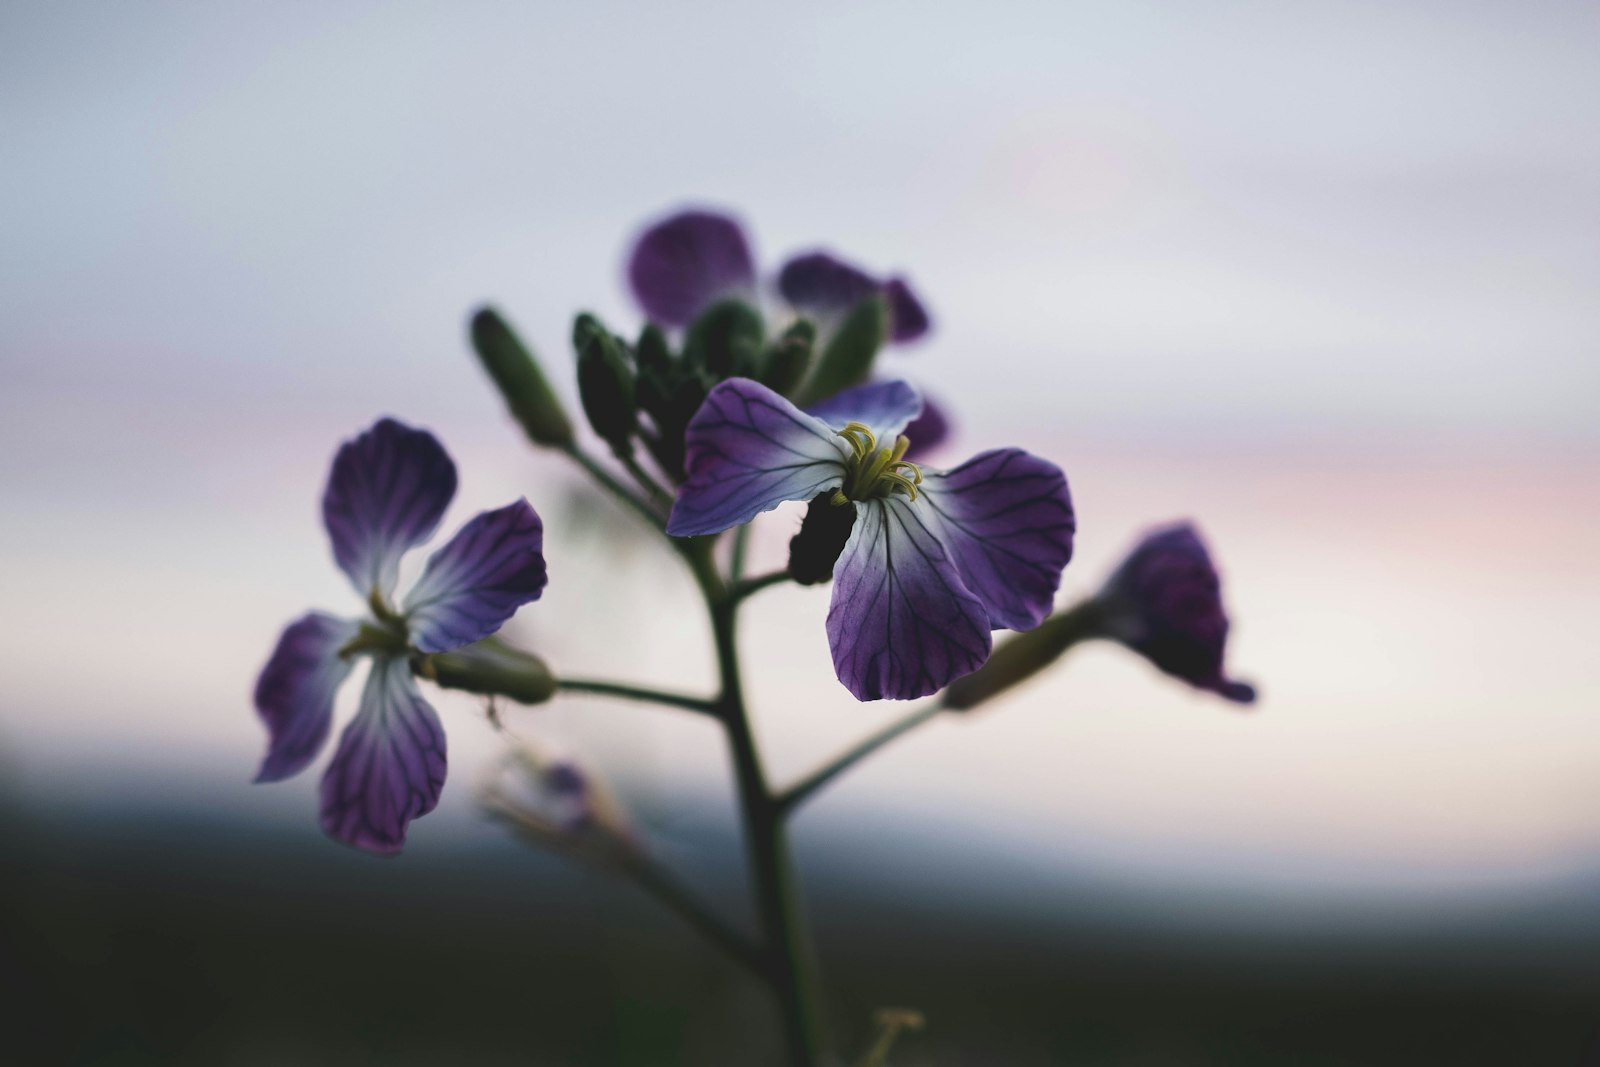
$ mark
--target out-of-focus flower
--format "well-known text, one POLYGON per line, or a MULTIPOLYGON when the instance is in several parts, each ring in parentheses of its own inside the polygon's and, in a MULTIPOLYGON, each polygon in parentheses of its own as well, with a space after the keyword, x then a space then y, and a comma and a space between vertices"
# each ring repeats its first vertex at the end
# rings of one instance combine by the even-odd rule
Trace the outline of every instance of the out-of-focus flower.
POLYGON ((1075 520, 1066 480, 1058 466, 1016 448, 988 451, 947 472, 924 472, 904 458, 909 443, 902 431, 923 410, 920 395, 905 382, 889 381, 850 389, 806 412, 755 381, 731 378, 714 389, 687 429, 687 480, 680 489, 666 529, 675 536, 712 534, 740 525, 786 501, 811 501, 809 520, 826 529, 810 552, 822 559, 809 580, 836 579, 827 627, 837 677, 859 700, 908 699, 929 694, 981 666, 989 654, 993 628, 1029 629, 1045 618, 1072 550, 1075 520))
POLYGON ((1226 677, 1223 660, 1230 623, 1222 605, 1219 575, 1206 546, 1192 523, 1181 522, 1148 531, 1107 582, 1098 596, 1102 633, 1145 656, 1160 670, 1238 703, 1252 703, 1257 696, 1254 686, 1226 677))
MULTIPOLYGON (((636 240, 628 260, 627 276, 635 298, 649 317, 665 326, 684 327, 717 301, 731 297, 756 302, 760 285, 750 244, 739 222, 728 215, 700 210, 678 212, 647 227, 636 240)), ((815 319, 824 333, 831 332, 856 305, 869 296, 882 295, 889 309, 888 340, 895 343, 911 342, 930 330, 929 314, 902 276, 879 279, 828 252, 817 250, 791 257, 779 270, 775 285, 794 312, 815 319)))
POLYGON ((555 755, 529 742, 517 742, 484 783, 479 799, 485 813, 508 823, 521 837, 601 867, 622 865, 638 856, 638 837, 623 807, 600 775, 573 758, 555 755))
POLYGON ((351 620, 320 612, 308 613, 286 627, 257 682, 254 705, 269 731, 269 747, 256 781, 277 781, 298 773, 320 752, 330 734, 334 696, 362 654, 373 659, 356 718, 346 727, 321 784, 321 826, 331 837, 367 851, 390 854, 401 850, 409 823, 434 808, 446 776, 446 745, 442 726, 413 679, 412 657, 457 649, 495 633, 521 605, 540 597, 547 579, 540 518, 525 500, 478 514, 428 560, 419 579, 397 606, 394 599, 401 556, 432 536, 457 487, 456 467, 433 435, 386 418, 338 449, 323 498, 323 516, 336 561, 368 604, 369 616, 351 620))

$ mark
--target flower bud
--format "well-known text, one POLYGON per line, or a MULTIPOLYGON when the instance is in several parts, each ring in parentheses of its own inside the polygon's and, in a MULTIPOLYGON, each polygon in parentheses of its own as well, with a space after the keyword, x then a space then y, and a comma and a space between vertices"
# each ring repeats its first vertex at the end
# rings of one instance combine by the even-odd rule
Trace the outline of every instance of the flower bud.
POLYGON ((758 380, 778 394, 786 396, 792 393, 804 378, 812 360, 816 333, 815 325, 809 320, 801 318, 787 328, 767 351, 758 380))
POLYGON ((876 356, 887 340, 889 325, 888 305, 883 296, 875 294, 858 301, 845 316, 827 343, 812 377, 802 391, 798 406, 805 407, 834 395, 842 390, 861 383, 867 379, 876 356))
POLYGON ((791 539, 788 572, 798 584, 809 585, 824 583, 832 579, 834 567, 850 535, 856 516, 856 509, 852 504, 838 505, 833 503, 834 492, 830 490, 814 497, 810 503, 799 532, 791 539))
POLYGON ((668 375, 672 367, 673 360, 668 340, 662 328, 650 321, 642 328, 635 350, 636 362, 641 373, 648 372, 662 376, 668 375))
POLYGON ((556 679, 543 661, 537 657, 508 645, 493 636, 452 651, 422 657, 416 672, 444 687, 491 696, 502 696, 523 704, 538 704, 550 700, 557 688, 556 679))
POLYGON ((622 345, 594 316, 585 313, 578 316, 574 326, 573 341, 577 354, 580 398, 591 427, 621 455, 631 451, 630 440, 637 426, 634 371, 622 345))
POLYGON ((703 368, 718 380, 732 376, 753 377, 756 373, 764 337, 764 326, 758 312, 742 299, 724 299, 713 304, 698 316, 689 328, 684 341, 684 359, 690 366, 703 368))
POLYGON ((532 354, 495 310, 485 307, 475 313, 470 323, 470 335, 475 352, 527 436, 537 444, 563 448, 573 441, 572 425, 561 404, 532 354))
POLYGON ((1097 600, 1089 599, 1068 610, 1054 613, 1033 630, 1015 634, 997 644, 989 658, 979 670, 956 680, 944 692, 943 703, 948 709, 964 711, 973 708, 1031 677, 1052 664, 1072 646, 1085 639, 1100 636, 1101 608, 1097 600))

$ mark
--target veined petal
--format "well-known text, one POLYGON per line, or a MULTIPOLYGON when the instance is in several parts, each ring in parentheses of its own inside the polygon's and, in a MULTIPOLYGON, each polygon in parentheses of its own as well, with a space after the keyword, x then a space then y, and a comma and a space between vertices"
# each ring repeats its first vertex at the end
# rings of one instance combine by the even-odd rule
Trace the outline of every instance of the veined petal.
POLYGON ((350 673, 354 662, 340 657, 337 651, 357 634, 359 623, 314 611, 292 622, 283 632, 257 683, 254 696, 256 711, 269 730, 269 748, 255 780, 259 782, 278 781, 298 773, 320 752, 329 733, 335 694, 350 673))
POLYGON ((321 825, 325 833, 351 846, 384 855, 400 852, 410 822, 434 809, 446 777, 446 740, 436 714, 419 692, 405 658, 386 657, 375 660, 362 696, 360 712, 343 733, 335 755, 323 779, 321 825))
POLYGON ((788 260, 780 270, 777 283, 781 295, 798 312, 826 323, 837 319, 862 299, 879 291, 881 287, 877 280, 858 268, 821 250, 795 256, 788 260))
POLYGON ((477 515, 428 560, 425 570, 405 599, 405 613, 414 646, 425 654, 446 651, 481 639, 497 631, 520 606, 538 598, 547 582, 546 564, 542 554, 542 520, 524 498, 505 507, 477 515))
POLYGON ((674 537, 716 533, 744 523, 786 501, 809 500, 819 492, 842 485, 847 447, 826 423, 803 412, 777 393, 751 379, 733 378, 716 385, 689 424, 686 436, 686 482, 680 487, 666 529, 674 537))
POLYGON ((668 326, 686 326, 702 310, 723 296, 754 293, 755 269, 748 243, 739 223, 728 216, 702 211, 685 211, 648 227, 637 239, 627 266, 628 279, 637 301, 651 319, 668 326))
POLYGON ((394 591, 401 555, 433 534, 458 485, 455 465, 433 434, 407 426, 391 418, 382 418, 367 431, 342 445, 335 458, 323 498, 323 513, 336 560, 364 598, 376 588, 387 597, 394 591))
POLYGON ((951 553, 965 586, 984 602, 993 628, 1032 629, 1049 614, 1063 569, 1072 556, 1076 521, 1065 476, 1056 465, 1017 448, 985 451, 951 471, 926 475, 922 483, 920 505, 931 516, 929 523, 951 553))
POLYGON ((831 427, 841 428, 853 420, 871 427, 882 445, 889 446, 923 410, 923 399, 915 388, 903 380, 888 380, 849 388, 807 409, 807 413, 819 418, 831 427))
POLYGON ((890 317, 890 341, 897 344, 906 343, 924 336, 929 330, 931 325, 929 316, 924 306, 904 280, 900 278, 893 278, 885 284, 883 291, 888 302, 890 317))
POLYGON ((984 604, 964 587, 954 562, 912 501, 892 497, 860 504, 854 528, 834 571, 834 590, 826 626, 836 671, 841 682, 860 700, 909 699, 928 695, 981 666, 991 650, 990 624, 984 604))

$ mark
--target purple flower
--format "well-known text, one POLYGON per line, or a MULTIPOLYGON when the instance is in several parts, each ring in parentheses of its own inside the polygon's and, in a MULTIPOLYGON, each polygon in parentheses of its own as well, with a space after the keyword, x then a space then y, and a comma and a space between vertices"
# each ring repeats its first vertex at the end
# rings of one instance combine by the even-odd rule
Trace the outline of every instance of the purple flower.
POLYGON ((847 536, 833 570, 835 586, 826 626, 838 678, 860 700, 925 696, 981 666, 990 652, 992 628, 1030 629, 1048 615, 1062 569, 1071 557, 1075 522, 1066 480, 1057 466, 1016 448, 988 451, 947 472, 925 472, 905 460, 905 428, 922 410, 921 397, 904 381, 881 382, 849 389, 805 412, 755 381, 733 378, 715 387, 687 429, 687 480, 679 490, 666 530, 676 536, 713 534, 745 523, 785 501, 812 501, 812 514, 844 515, 839 537, 847 536))
POLYGON ((421 575, 397 607, 393 599, 401 556, 432 536, 458 485, 454 464, 433 435, 386 418, 338 449, 323 498, 323 515, 337 563, 367 601, 370 615, 354 620, 313 611, 287 626, 257 682, 254 705, 269 731, 269 746, 256 781, 278 781, 298 773, 320 752, 330 733, 335 694, 363 653, 373 659, 356 717, 345 730, 322 781, 321 828, 340 841, 372 852, 392 854, 402 849, 408 823, 434 809, 446 776, 446 755, 443 728, 412 677, 412 656, 451 650, 494 634, 521 605, 539 597, 546 583, 541 520, 525 500, 478 514, 428 560, 421 575))
MULTIPOLYGON (((715 301, 731 296, 754 300, 759 282, 750 246, 738 221, 726 215, 693 209, 675 214, 648 227, 636 240, 627 265, 628 281, 637 301, 650 318, 666 326, 684 327, 715 301)), ((930 317, 903 277, 878 279, 825 251, 814 251, 790 258, 777 275, 777 289, 795 312, 815 319, 825 334, 862 298, 875 294, 884 295, 890 311, 890 341, 907 343, 929 332, 930 317)))
POLYGON ((1222 606, 1219 575, 1206 547, 1192 523, 1182 522, 1148 531, 1108 581, 1098 598, 1105 614, 1104 633, 1143 655, 1162 671, 1241 704, 1256 700, 1255 687, 1226 677, 1223 666, 1229 622, 1222 606))

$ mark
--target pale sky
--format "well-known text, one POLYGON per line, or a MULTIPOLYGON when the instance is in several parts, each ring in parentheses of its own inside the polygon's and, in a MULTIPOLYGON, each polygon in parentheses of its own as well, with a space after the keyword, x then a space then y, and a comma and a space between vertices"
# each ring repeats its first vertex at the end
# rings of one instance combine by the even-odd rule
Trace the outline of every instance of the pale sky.
MULTIPOLYGON (((766 264, 819 244, 912 277, 935 314, 936 335, 895 365, 956 402, 964 449, 1019 443, 1057 458, 1075 486, 1084 534, 1065 587, 1088 590, 1142 525, 1192 514, 1217 544, 1239 628, 1233 661, 1267 696, 1247 717, 1158 680, 1116 649, 1097 649, 984 723, 940 725, 864 777, 853 802, 891 804, 922 788, 932 804, 1094 848, 1333 865, 1506 869, 1591 855, 1600 838, 1600 728, 1595 722, 1600 369, 1600 72, 1595 8, 1588 4, 1167 4, 1101 4, 6 5, 0 21, 0 602, 0 750, 38 788, 75 789, 75 769, 112 763, 131 776, 188 773, 235 801, 261 749, 247 694, 279 625, 307 605, 354 608, 329 560, 314 508, 333 446, 384 412, 431 426, 462 464, 459 517, 525 492, 558 531, 569 480, 555 463, 528 459, 463 347, 463 320, 479 301, 498 301, 561 371, 571 314, 590 307, 632 330, 618 264, 637 222, 688 201, 738 210, 766 264)), ((630 624, 637 668, 665 683, 697 649, 679 637, 682 583, 667 560, 614 561, 557 536, 550 596, 517 624, 588 674, 605 668, 619 639, 591 640, 647 595, 660 617, 630 624)), ((854 706, 827 674, 820 621, 826 595, 779 592, 751 620, 797 641, 804 667, 765 666, 774 762, 796 772, 884 714, 854 706)), ((720 755, 701 734, 667 721, 609 741, 621 712, 530 716, 529 727, 597 745, 660 781, 714 773, 720 755)), ((310 776, 247 803, 313 825, 310 776)), ((454 786, 492 743, 456 704, 454 786)), ((469 798, 457 787, 437 822, 467 817, 469 798)))

